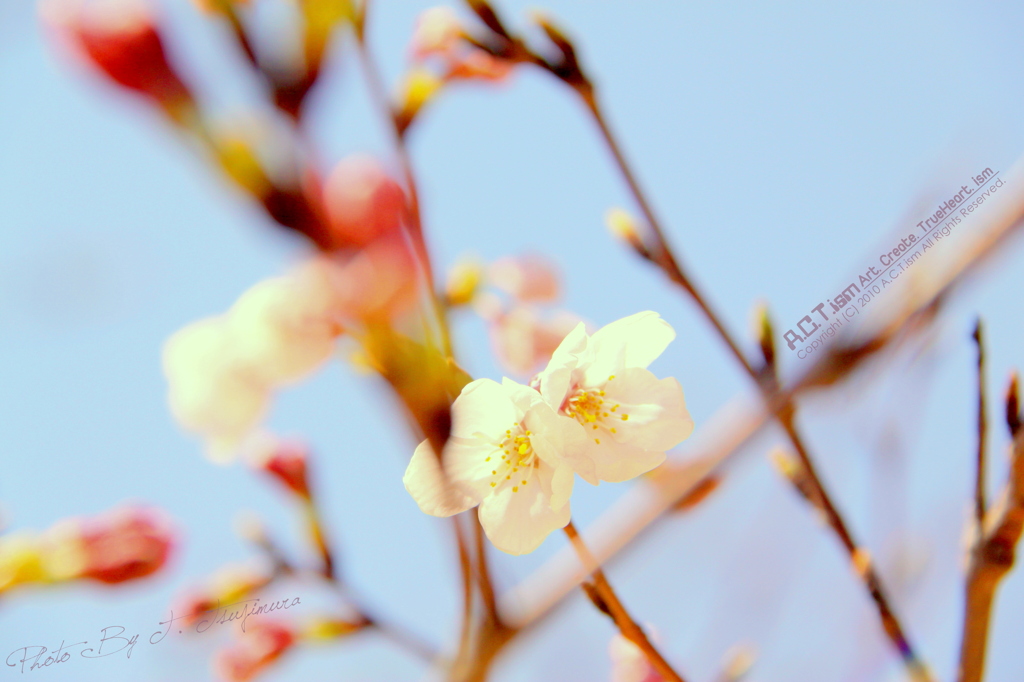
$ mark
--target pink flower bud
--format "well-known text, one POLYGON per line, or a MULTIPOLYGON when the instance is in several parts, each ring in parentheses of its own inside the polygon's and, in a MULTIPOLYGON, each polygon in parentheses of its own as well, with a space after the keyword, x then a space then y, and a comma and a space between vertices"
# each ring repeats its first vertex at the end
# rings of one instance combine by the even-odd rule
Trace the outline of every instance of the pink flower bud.
POLYGON ((609 653, 612 660, 612 682, 663 682, 663 679, 652 666, 641 649, 620 634, 615 634, 612 639, 609 646, 609 653))
POLYGON ((168 61, 156 21, 148 6, 141 0, 47 0, 40 7, 43 20, 54 32, 58 40, 81 60, 97 68, 118 84, 152 99, 166 107, 179 107, 192 101, 186 86, 168 61))
POLYGON ((406 211, 406 198, 403 190, 397 182, 387 174, 378 162, 370 156, 357 155, 346 158, 337 165, 329 176, 323 188, 323 201, 329 220, 333 243, 355 247, 362 247, 387 234, 397 231, 401 225, 406 211))
POLYGON ((245 682, 251 680, 271 665, 295 644, 297 638, 291 628, 279 622, 265 620, 249 626, 248 631, 231 646, 218 654, 214 665, 216 673, 220 678, 228 682, 245 682))
POLYGON ((151 509, 127 507, 111 511, 98 517, 77 521, 77 542, 82 564, 76 577, 92 579, 109 584, 115 584, 148 576, 159 570, 166 562, 173 543, 173 536, 169 521, 163 514, 151 509))
POLYGON ((494 56, 477 48, 473 48, 455 59, 451 60, 446 78, 450 80, 462 79, 467 80, 483 80, 498 83, 507 79, 513 71, 513 63, 494 56))
POLYGON ((303 444, 296 442, 281 441, 272 437, 264 445, 252 453, 252 464, 276 479, 295 494, 306 499, 310 499, 310 493, 307 477, 307 449, 303 444))
POLYGON ((502 258, 491 264, 488 273, 491 283, 496 287, 506 292, 522 302, 552 300, 558 298, 560 291, 559 278, 557 268, 553 262, 539 254, 524 254, 519 256, 502 258))

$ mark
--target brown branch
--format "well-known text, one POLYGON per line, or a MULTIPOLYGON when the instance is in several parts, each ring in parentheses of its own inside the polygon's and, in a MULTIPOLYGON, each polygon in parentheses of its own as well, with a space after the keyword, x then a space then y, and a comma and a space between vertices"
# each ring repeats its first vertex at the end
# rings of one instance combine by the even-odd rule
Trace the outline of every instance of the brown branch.
MULTIPOLYGON (((588 534, 597 541, 592 545, 599 563, 604 564, 640 537, 671 508, 732 460, 743 445, 750 441, 785 404, 808 390, 832 387, 844 380, 867 360, 901 339, 926 327, 950 297, 997 252, 1002 252, 1024 224, 1024 197, 1016 196, 989 217, 986 233, 957 252, 957 260, 923 286, 912 289, 904 300, 881 310, 875 332, 862 339, 840 336, 831 346, 827 347, 799 378, 779 390, 768 404, 759 399, 755 405, 743 393, 724 406, 687 442, 681 464, 669 467, 665 476, 645 480, 630 489, 592 525, 588 534)), ((562 552, 501 597, 503 612, 513 626, 525 629, 535 626, 547 617, 587 578, 570 552, 562 552)), ((1015 391, 1007 399, 1007 422, 1013 433, 1023 430, 1015 391)))
POLYGON ((975 505, 975 518, 977 533, 977 540, 980 541, 986 510, 986 461, 987 439, 985 367, 985 352, 983 338, 982 323, 980 317, 976 322, 975 328, 972 336, 977 346, 977 382, 978 388, 977 421, 978 436, 976 460, 975 505))
POLYGON ((592 589, 585 590, 593 603, 611 618, 624 636, 641 650, 661 677, 669 682, 684 682, 683 678, 676 672, 649 640, 643 630, 631 617, 612 588, 599 564, 570 521, 566 527, 565 531, 585 568, 589 571, 593 579, 592 589))
MULTIPOLYGON (((1016 548, 1024 529, 1024 430, 1020 429, 1020 412, 1010 415, 1008 409, 1009 424, 1014 437, 1011 454, 1009 475, 1001 499, 986 515, 985 526, 978 529, 979 538, 972 548, 967 575, 965 613, 962 637, 958 678, 959 682, 982 682, 984 675, 986 650, 996 592, 1001 582, 1014 566, 1016 548)), ((1006 403, 1017 409, 1017 381, 1014 376, 1006 403)))

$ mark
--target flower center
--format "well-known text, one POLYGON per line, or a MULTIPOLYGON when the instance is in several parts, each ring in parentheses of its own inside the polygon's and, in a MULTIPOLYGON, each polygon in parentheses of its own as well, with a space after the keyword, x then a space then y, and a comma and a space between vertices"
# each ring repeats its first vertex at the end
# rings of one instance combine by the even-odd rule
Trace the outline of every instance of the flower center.
POLYGON ((511 428, 506 430, 502 439, 494 443, 495 448, 484 461, 492 464, 490 487, 495 488, 506 483, 511 484, 513 493, 519 492, 519 486, 526 486, 532 469, 539 467, 540 461, 534 450, 530 439, 531 433, 519 422, 515 422, 511 428), (494 457, 501 457, 496 461, 494 457))
MULTIPOLYGON (((630 414, 618 411, 621 405, 605 399, 606 393, 603 389, 589 389, 577 388, 563 404, 561 411, 565 415, 573 418, 585 427, 589 427, 595 431, 602 429, 614 434, 618 432, 614 426, 608 426, 617 418, 621 421, 628 421, 630 414)), ((594 437, 594 443, 601 444, 600 438, 594 437)), ((608 381, 615 379, 613 374, 608 381)))

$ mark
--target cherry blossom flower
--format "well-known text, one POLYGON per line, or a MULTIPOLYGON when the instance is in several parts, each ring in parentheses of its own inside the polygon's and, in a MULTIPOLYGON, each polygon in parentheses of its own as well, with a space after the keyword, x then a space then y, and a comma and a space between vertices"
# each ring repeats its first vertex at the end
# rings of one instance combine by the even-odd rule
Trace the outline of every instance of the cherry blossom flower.
POLYGON ((445 518, 479 505, 478 516, 487 536, 497 548, 510 554, 524 554, 535 550, 551 532, 565 526, 570 518, 570 499, 574 481, 574 468, 585 468, 586 461, 574 461, 585 438, 582 427, 574 420, 558 416, 536 391, 506 379, 501 385, 487 378, 468 383, 452 406, 453 428, 443 456, 443 469, 428 442, 424 441, 415 450, 404 477, 405 486, 423 512, 445 518))
POLYGON ((693 422, 686 408, 682 388, 674 378, 659 379, 645 368, 662 353, 675 336, 674 330, 656 313, 648 311, 635 314, 607 325, 589 337, 582 323, 565 338, 553 355, 548 367, 530 382, 549 404, 557 407, 559 413, 572 418, 584 427, 588 436, 583 454, 593 468, 577 470, 589 483, 625 481, 649 471, 664 461, 666 451, 689 436, 693 428, 693 422))
POLYGON ((557 266, 548 259, 538 254, 524 254, 516 257, 504 257, 493 262, 488 269, 488 278, 493 285, 509 294, 521 302, 550 301, 559 297, 560 287, 557 266))
POLYGON ((443 55, 450 54, 457 46, 464 33, 463 27, 457 14, 452 7, 444 6, 437 6, 425 10, 418 17, 410 43, 410 51, 414 59, 422 59, 429 55, 443 55))

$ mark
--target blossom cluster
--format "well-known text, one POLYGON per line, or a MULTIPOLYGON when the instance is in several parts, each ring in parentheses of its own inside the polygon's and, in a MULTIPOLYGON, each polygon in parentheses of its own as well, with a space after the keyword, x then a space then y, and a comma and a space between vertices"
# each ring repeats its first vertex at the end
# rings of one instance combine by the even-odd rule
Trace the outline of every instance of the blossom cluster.
POLYGON ((436 516, 450 516, 477 506, 480 521, 491 542, 502 551, 516 555, 534 551, 552 531, 566 526, 570 519, 570 499, 576 474, 589 483, 625 481, 649 471, 665 461, 665 452, 689 436, 693 427, 679 382, 673 378, 659 379, 646 368, 676 336, 673 329, 656 313, 647 311, 623 318, 589 335, 581 322, 559 345, 546 368, 526 386, 505 378, 501 384, 487 378, 469 382, 452 406, 453 430, 440 458, 426 439, 417 446, 404 477, 405 486, 423 512, 436 516))

